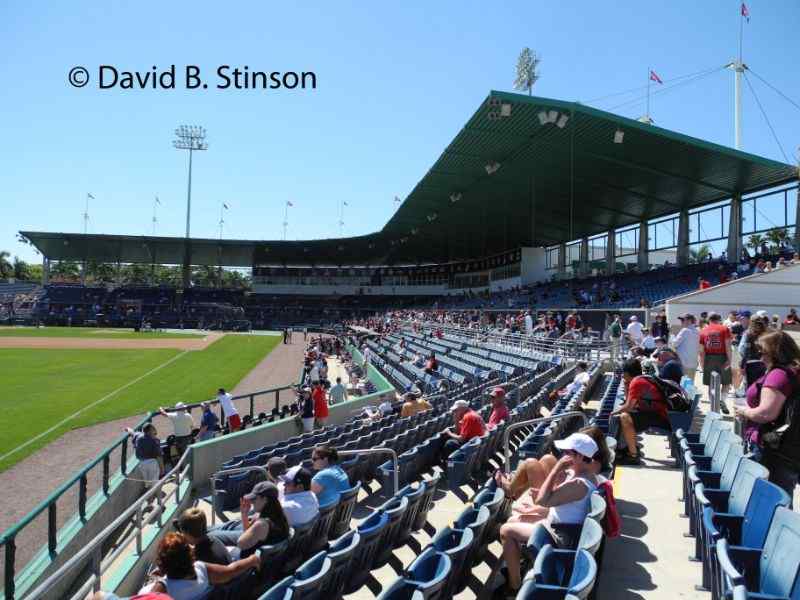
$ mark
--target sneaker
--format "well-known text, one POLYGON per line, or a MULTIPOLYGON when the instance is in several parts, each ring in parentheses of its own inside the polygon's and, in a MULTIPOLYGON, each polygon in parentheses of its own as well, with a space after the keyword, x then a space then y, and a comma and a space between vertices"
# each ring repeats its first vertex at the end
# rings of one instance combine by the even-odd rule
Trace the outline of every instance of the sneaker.
POLYGON ((720 411, 725 415, 729 415, 730 411, 725 401, 721 400, 720 403, 720 411))

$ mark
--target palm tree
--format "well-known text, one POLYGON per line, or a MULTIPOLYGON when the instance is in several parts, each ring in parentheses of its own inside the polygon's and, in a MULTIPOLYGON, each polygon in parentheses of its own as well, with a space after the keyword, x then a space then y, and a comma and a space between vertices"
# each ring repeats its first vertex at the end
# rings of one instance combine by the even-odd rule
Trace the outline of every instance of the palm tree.
POLYGON ((16 256, 15 255, 13 263, 13 270, 15 279, 26 281, 31 279, 30 272, 30 266, 28 263, 16 256))
POLYGON ((691 262, 699 263, 704 261, 708 258, 711 253, 711 247, 707 244, 703 244, 696 249, 689 249, 689 257, 691 262))
POLYGON ((765 236, 767 241, 771 244, 774 253, 779 251, 780 248, 786 240, 788 236, 785 228, 775 227, 766 232, 765 236))
POLYGON ((13 276, 14 270, 12 264, 9 262, 10 254, 8 251, 0 251, 0 279, 5 279, 13 276))
POLYGON ((757 234, 753 234, 749 236, 747 246, 753 249, 755 254, 759 254, 761 246, 765 240, 764 236, 757 234))

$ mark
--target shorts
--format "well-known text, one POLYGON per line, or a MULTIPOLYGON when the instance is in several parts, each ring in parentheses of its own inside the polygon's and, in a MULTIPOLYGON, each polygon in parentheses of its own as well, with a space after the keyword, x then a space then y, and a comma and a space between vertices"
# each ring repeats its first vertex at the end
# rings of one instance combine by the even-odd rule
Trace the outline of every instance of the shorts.
POLYGON ((670 422, 658 413, 653 411, 630 411, 630 415, 633 421, 635 431, 639 432, 644 431, 652 427, 669 430, 671 430, 670 422))
POLYGON ((730 368, 723 369, 722 367, 725 362, 727 362, 727 358, 725 354, 706 354, 704 359, 703 368, 703 385, 710 385, 711 377, 711 373, 716 372, 720 374, 721 380, 721 385, 730 385, 732 377, 730 368))
POLYGON ((315 422, 315 418, 314 417, 311 417, 307 418, 302 418, 303 430, 305 432, 309 432, 313 431, 314 426, 315 422))
POLYGON ((160 471, 160 467, 159 462, 155 459, 142 459, 139 464, 139 471, 141 478, 145 483, 145 487, 148 488, 152 487, 159 479, 160 471))
POLYGON ((231 432, 241 430, 241 418, 237 413, 228 417, 228 422, 229 428, 231 432))

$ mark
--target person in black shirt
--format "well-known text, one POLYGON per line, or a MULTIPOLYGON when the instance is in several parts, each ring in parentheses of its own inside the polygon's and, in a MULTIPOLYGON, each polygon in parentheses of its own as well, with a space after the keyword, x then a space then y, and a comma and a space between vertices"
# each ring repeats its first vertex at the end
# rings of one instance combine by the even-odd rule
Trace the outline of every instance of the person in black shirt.
POLYGON ((194 548, 195 559, 207 563, 226 565, 231 564, 231 557, 224 544, 219 539, 208 537, 207 532, 207 522, 206 515, 199 508, 189 508, 182 513, 179 519, 174 521, 175 528, 186 536, 187 540, 194 548))
POLYGON ((152 487, 158 480, 163 469, 163 457, 160 440, 157 436, 157 431, 155 427, 152 423, 148 423, 143 427, 142 431, 135 431, 129 427, 124 430, 131 436, 135 452, 136 457, 139 461, 139 471, 146 488, 152 487))

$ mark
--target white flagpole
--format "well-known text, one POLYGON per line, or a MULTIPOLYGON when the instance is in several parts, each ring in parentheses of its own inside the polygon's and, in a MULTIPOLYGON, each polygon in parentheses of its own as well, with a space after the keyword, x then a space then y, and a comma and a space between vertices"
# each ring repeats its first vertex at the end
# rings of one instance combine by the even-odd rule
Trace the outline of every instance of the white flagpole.
POLYGON ((651 73, 651 69, 652 68, 648 67, 647 78, 647 89, 646 112, 646 122, 649 123, 650 121, 650 95, 651 73))
POLYGON ((287 236, 288 218, 288 209, 289 205, 288 200, 285 204, 285 210, 283 226, 283 240, 285 241, 287 236))
POLYGON ((219 239, 221 240, 223 236, 224 217, 223 212, 224 208, 224 204, 222 201, 220 204, 220 209, 219 230, 219 239))
POLYGON ((157 195, 154 200, 153 206, 152 229, 152 233, 154 237, 156 235, 157 215, 157 208, 159 201, 157 195))
POLYGON ((85 210, 83 215, 84 225, 84 229, 83 233, 86 234, 88 233, 89 209, 89 201, 91 194, 87 192, 85 202, 85 210))

